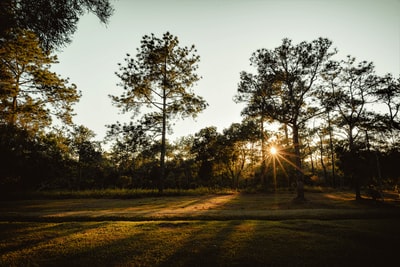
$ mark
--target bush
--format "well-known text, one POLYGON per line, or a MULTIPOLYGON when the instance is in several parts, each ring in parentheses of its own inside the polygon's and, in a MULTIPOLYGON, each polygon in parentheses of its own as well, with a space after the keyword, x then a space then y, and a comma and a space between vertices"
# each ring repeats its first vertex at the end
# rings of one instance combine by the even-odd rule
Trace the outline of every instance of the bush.
POLYGON ((187 196, 199 196, 213 194, 223 195, 228 194, 232 194, 235 192, 230 189, 200 187, 195 189, 182 190, 176 189, 166 189, 161 193, 156 189, 112 189, 90 190, 80 190, 78 191, 62 190, 40 191, 10 194, 6 196, 3 196, 3 199, 75 199, 89 198, 106 199, 130 199, 150 197, 187 196))

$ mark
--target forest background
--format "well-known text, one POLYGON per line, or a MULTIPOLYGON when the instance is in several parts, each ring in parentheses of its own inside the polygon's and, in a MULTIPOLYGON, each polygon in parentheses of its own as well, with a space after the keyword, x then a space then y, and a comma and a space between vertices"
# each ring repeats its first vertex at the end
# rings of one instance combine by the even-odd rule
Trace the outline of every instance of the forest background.
MULTIPOLYGON (((187 37, 182 45, 173 33, 164 32, 157 35, 143 34, 126 53, 125 62, 115 68, 121 94, 110 90, 109 101, 128 114, 121 123, 113 121, 108 124, 105 140, 108 144, 104 150, 101 140, 95 139, 95 132, 84 125, 74 124, 73 107, 83 95, 71 81, 53 72, 57 49, 70 43, 79 21, 79 17, 88 12, 95 13, 102 22, 107 22, 114 11, 108 1, 66 1, 67 5, 57 5, 56 1, 41 1, 34 3, 8 0, 2 2, 1 56, 1 137, 2 171, 0 176, 1 190, 5 192, 58 189, 76 190, 114 188, 158 188, 159 192, 166 188, 191 189, 200 187, 263 190, 297 189, 297 197, 303 197, 302 188, 304 184, 354 188, 358 199, 363 186, 395 187, 399 182, 400 172, 396 166, 400 159, 399 138, 400 81, 397 73, 377 73, 374 63, 340 55, 330 39, 316 37, 306 42, 296 42, 286 38, 275 46, 251 51, 250 66, 242 66, 246 71, 237 70, 236 88, 229 88, 235 94, 229 100, 240 108, 243 121, 233 122, 220 131, 214 125, 208 125, 191 134, 172 140, 168 140, 168 130, 173 132, 175 119, 201 116, 201 111, 208 109, 207 100, 197 89, 201 77, 198 70, 201 54, 187 37), (154 97, 170 96, 176 94, 162 105, 154 97), (155 112, 150 110, 151 105, 156 108, 155 112)), ((222 116, 214 110, 212 116, 222 116)))

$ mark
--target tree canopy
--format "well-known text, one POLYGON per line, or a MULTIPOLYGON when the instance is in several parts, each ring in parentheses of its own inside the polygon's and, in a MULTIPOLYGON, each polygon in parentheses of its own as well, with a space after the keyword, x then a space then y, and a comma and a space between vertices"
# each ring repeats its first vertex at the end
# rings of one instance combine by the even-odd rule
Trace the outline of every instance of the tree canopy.
POLYGON ((0 40, 14 34, 15 30, 27 30, 33 32, 38 36, 42 48, 46 50, 52 49, 63 46, 71 42, 71 35, 76 31, 79 18, 87 12, 91 12, 97 15, 101 22, 106 23, 114 11, 109 0, 37 0, 33 1, 29 0, 2 0, 0 3, 0 40))
POLYGON ((60 120, 64 123, 71 125, 73 112, 72 105, 79 100, 80 94, 74 84, 69 85, 68 79, 62 79, 55 73, 50 71, 50 66, 58 61, 56 56, 51 56, 49 52, 44 52, 39 45, 39 41, 33 32, 24 30, 19 32, 14 38, 7 40, 0 48, 0 60, 1 62, 0 71, 2 75, 0 91, 0 107, 1 121, 8 124, 17 125, 25 129, 36 131, 50 125, 52 121, 52 116, 60 120))
MULTIPOLYGON (((330 40, 324 38, 295 44, 290 39, 283 39, 282 44, 274 49, 258 49, 249 60, 254 72, 241 72, 234 101, 245 104, 242 114, 243 120, 219 131, 215 126, 210 125, 176 141, 167 140, 167 134, 173 132, 175 120, 196 116, 207 107, 206 100, 194 93, 195 84, 202 78, 197 74, 200 58, 194 46, 181 46, 177 37, 167 32, 159 38, 153 34, 143 36, 134 56, 128 54, 116 73, 121 94, 111 95, 111 102, 123 112, 131 115, 130 122, 110 124, 106 141, 111 143, 111 149, 104 150, 92 131, 85 126, 73 124, 73 106, 81 96, 75 85, 51 71, 51 65, 58 62, 35 30, 26 27, 12 29, 12 33, 1 36, 0 57, 0 156, 3 168, 0 174, 0 191, 5 192, 62 188, 70 190, 95 189, 111 187, 130 188, 158 188, 160 192, 165 188, 191 189, 198 187, 230 187, 236 190, 264 191, 295 190, 297 199, 304 200, 304 185, 348 186, 355 189, 356 199, 360 198, 366 186, 393 187, 400 184, 400 173, 397 167, 400 157, 399 119, 400 115, 400 80, 389 74, 379 77, 372 62, 358 61, 350 55, 343 60, 331 60, 336 52, 330 40)), ((81 8, 109 1, 71 1, 81 8)), ((7 0, 3 3, 17 3, 18 9, 29 2, 7 0)), ((64 42, 51 42, 53 48, 64 42)))
POLYGON ((250 59, 251 63, 257 70, 257 74, 242 72, 239 78, 241 78, 238 89, 237 102, 245 102, 248 104, 242 113, 252 117, 256 116, 269 119, 274 120, 291 127, 292 133, 292 139, 295 157, 295 161, 297 169, 298 199, 304 199, 299 135, 299 131, 309 119, 316 116, 318 108, 312 101, 315 93, 318 88, 317 83, 321 76, 329 59, 335 52, 330 50, 332 42, 328 39, 320 38, 309 43, 304 42, 294 45, 290 39, 283 39, 282 45, 273 50, 261 49, 255 52, 250 59))
POLYGON ((132 119, 141 114, 141 120, 137 122, 142 126, 144 131, 154 136, 161 135, 160 167, 161 171, 160 191, 162 191, 162 180, 164 179, 165 167, 166 131, 172 120, 176 117, 186 118, 190 116, 194 117, 200 112, 206 108, 207 104, 203 98, 194 94, 192 87, 200 78, 196 73, 200 57, 196 54, 195 46, 187 47, 180 47, 178 38, 167 32, 160 39, 153 34, 150 36, 146 35, 142 38, 140 47, 137 51, 136 59, 127 54, 125 61, 125 65, 120 64, 120 72, 115 73, 121 80, 120 86, 125 90, 121 96, 111 96, 114 104, 125 112, 133 112, 132 119), (140 111, 146 108, 143 114, 140 111))

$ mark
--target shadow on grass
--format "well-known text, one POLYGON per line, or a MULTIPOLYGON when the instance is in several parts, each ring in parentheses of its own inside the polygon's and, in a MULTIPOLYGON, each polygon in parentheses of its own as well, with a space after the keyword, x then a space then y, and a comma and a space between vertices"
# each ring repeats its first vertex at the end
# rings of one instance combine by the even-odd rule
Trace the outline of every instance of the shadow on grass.
POLYGON ((51 224, 31 223, 13 224, 6 229, 1 226, 1 235, 4 236, 3 230, 13 232, 2 244, 4 253, 0 253, 0 266, 26 266, 30 265, 47 266, 358 266, 362 265, 381 266, 397 258, 397 245, 400 241, 399 220, 381 220, 335 220, 331 221, 311 220, 262 221, 244 220, 222 221, 197 221, 129 222, 79 223, 51 224), (32 235, 24 246, 14 247, 10 237, 22 241, 25 234, 32 235))
POLYGON ((230 221, 225 223, 223 227, 205 227, 191 234, 177 250, 169 257, 158 266, 172 266, 222 266, 227 263, 227 260, 222 257, 230 247, 226 247, 225 241, 236 231, 236 227, 242 223, 238 221, 230 221))
POLYGON ((52 253, 48 253, 56 250, 58 254, 63 255, 63 251, 58 249, 63 242, 69 242, 72 236, 79 235, 83 233, 94 229, 98 229, 108 223, 104 222, 90 223, 68 222, 64 223, 4 223, 0 224, 0 238, 3 242, 0 246, 0 266, 39 266, 38 261, 42 262, 52 261, 52 253))
POLYGON ((152 220, 156 221, 165 220, 223 220, 246 219, 269 220, 298 219, 325 219, 378 218, 400 218, 400 202, 396 200, 390 200, 383 202, 378 202, 368 199, 360 201, 355 201, 352 194, 347 192, 338 192, 334 193, 307 193, 307 201, 299 203, 293 202, 293 194, 284 193, 272 194, 256 194, 252 195, 244 194, 215 195, 188 197, 166 197, 125 200, 105 199, 84 199, 20 201, 8 202, 0 207, 0 221, 62 222, 83 221, 141 221, 152 220))
MULTIPOLYGON (((123 228, 124 235, 118 234, 113 238, 98 240, 97 244, 86 245, 78 250, 71 250, 63 254, 54 255, 49 259, 39 259, 36 264, 43 265, 50 264, 54 266, 160 266, 208 266, 198 263, 205 259, 210 259, 210 253, 217 253, 214 246, 210 246, 209 242, 219 242, 227 232, 226 227, 219 229, 220 233, 214 234, 215 227, 211 227, 211 233, 208 228, 203 226, 199 227, 196 223, 178 222, 174 223, 166 222, 161 222, 157 223, 126 223, 123 228)), ((216 266, 213 261, 211 266, 216 266)))
POLYGON ((370 200, 355 201, 350 193, 325 193, 306 194, 308 201, 300 204, 292 203, 293 194, 259 194, 255 195, 237 194, 226 196, 215 195, 195 197, 157 198, 130 200, 76 200, 25 202, 10 203, 0 208, 0 218, 7 221, 0 224, 0 266, 26 266, 30 265, 73 266, 262 266, 270 265, 289 266, 337 266, 380 265, 382 259, 395 259, 396 249, 400 241, 400 231, 398 227, 400 215, 398 203, 393 201, 377 202, 370 200), (34 222, 9 222, 15 212, 19 212, 23 215, 15 217, 16 221, 31 220, 34 222), (70 214, 63 217, 42 217, 51 214, 70 214), (140 220, 143 222, 121 222, 121 220, 140 220), (47 223, 53 220, 61 223, 47 223), (28 211, 29 217, 23 214, 28 211))

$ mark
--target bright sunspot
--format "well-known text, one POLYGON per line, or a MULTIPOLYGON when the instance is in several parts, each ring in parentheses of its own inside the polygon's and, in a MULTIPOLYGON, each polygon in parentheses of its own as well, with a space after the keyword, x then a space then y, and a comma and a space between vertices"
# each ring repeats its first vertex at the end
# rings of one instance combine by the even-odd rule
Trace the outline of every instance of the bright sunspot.
POLYGON ((273 155, 276 155, 277 153, 277 149, 275 147, 271 147, 270 149, 270 153, 273 155))

